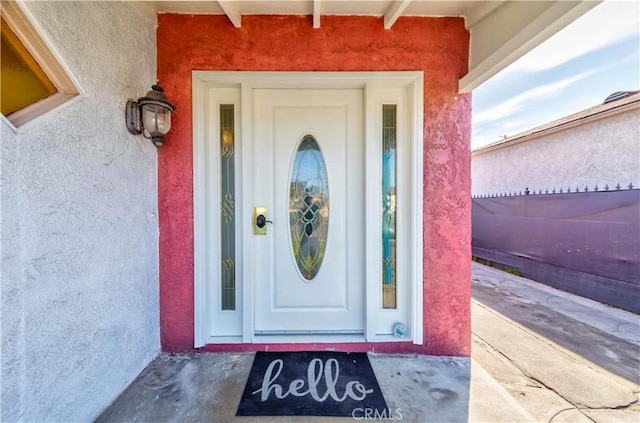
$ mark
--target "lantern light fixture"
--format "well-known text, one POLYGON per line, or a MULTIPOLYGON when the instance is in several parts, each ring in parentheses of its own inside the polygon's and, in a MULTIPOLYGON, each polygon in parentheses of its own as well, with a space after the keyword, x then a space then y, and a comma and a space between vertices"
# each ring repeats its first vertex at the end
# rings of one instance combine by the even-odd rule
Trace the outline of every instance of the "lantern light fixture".
POLYGON ((151 140, 156 147, 162 146, 164 137, 171 128, 171 112, 175 110, 175 106, 169 102, 162 87, 156 84, 152 86, 152 90, 147 93, 145 97, 140 97, 137 101, 129 100, 126 104, 126 123, 128 131, 135 135, 143 134, 144 137, 151 140))

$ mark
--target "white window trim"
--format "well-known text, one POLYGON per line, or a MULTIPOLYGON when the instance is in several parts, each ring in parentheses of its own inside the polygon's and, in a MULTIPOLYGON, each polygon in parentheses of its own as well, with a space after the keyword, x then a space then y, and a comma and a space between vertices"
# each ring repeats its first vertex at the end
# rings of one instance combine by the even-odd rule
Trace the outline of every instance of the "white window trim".
POLYGON ((54 109, 63 104, 80 93, 78 86, 72 79, 68 70, 59 59, 59 55, 55 53, 53 47, 48 43, 35 26, 33 16, 26 10, 21 1, 1 1, 0 6, 1 16, 57 89, 57 93, 50 96, 4 117, 11 125, 15 129, 54 109))
MULTIPOLYGON (((192 71, 193 103, 194 251, 194 347, 199 348, 211 343, 252 343, 256 341, 253 329, 253 300, 252 238, 251 198, 253 177, 252 168, 253 135, 252 130, 253 88, 323 88, 328 87, 361 88, 365 90, 365 101, 371 102, 378 87, 405 87, 408 93, 409 115, 408 135, 411 142, 410 163, 411 168, 410 207, 410 282, 410 336, 405 339, 419 345, 423 344, 423 147, 423 72, 238 72, 192 71), (242 155, 241 177, 235 180, 241 187, 242 197, 237 198, 236 211, 239 217, 236 224, 241 226, 243 250, 238 254, 240 273, 244 275, 242 286, 243 308, 242 319, 243 333, 241 337, 215 340, 211 338, 209 304, 211 284, 207 267, 207 242, 205 238, 206 197, 205 188, 206 165, 203 154, 207 140, 207 109, 209 89, 233 86, 241 91, 240 118, 236 123, 241 129, 237 146, 242 155)), ((366 229, 367 243, 372 242, 380 245, 380 216, 369 222, 366 229)), ((360 342, 394 341, 388 338, 380 339, 368 330, 365 322, 365 335, 360 342)), ((371 196, 365 200, 366 207, 371 206, 373 210, 381 210, 378 197, 371 196)), ((372 256, 367 261, 367 272, 376 272, 378 261, 372 256)), ((369 308, 371 293, 367 291, 365 309, 367 314, 375 313, 376 304, 369 308)), ((376 129, 367 124, 365 130, 365 137, 374 137, 376 129)), ((291 337, 277 342, 304 342, 305 340, 291 337)), ((365 122, 372 121, 365 115, 365 122)), ((375 192, 381 191, 376 185, 375 192)), ((319 342, 332 342, 324 339, 319 342)), ((374 154, 372 150, 365 155, 374 154)))

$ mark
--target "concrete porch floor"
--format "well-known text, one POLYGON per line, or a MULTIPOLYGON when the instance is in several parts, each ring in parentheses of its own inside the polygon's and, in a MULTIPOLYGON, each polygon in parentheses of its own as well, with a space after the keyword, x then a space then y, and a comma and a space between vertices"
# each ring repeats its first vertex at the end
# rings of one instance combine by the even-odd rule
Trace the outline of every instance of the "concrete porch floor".
MULTIPOLYGON (((640 316, 553 289, 543 285, 474 263, 472 312, 473 350, 472 359, 443 357, 368 354, 394 420, 413 422, 640 422, 638 396, 640 389, 640 316)), ((101 422, 230 422, 238 421, 281 422, 354 422, 354 418, 284 416, 270 417, 236 417, 235 413, 253 360, 253 354, 161 354, 96 421, 101 422)))
MULTIPOLYGON (((161 354, 96 422, 215 422, 254 421, 274 423, 287 422, 353 422, 354 418, 285 416, 239 417, 235 415, 253 360, 253 354, 161 354)), ((484 416, 481 421, 527 421, 528 415, 506 391, 480 367, 465 358, 369 354, 371 363, 388 405, 395 419, 410 422, 465 422, 471 416, 484 416)))

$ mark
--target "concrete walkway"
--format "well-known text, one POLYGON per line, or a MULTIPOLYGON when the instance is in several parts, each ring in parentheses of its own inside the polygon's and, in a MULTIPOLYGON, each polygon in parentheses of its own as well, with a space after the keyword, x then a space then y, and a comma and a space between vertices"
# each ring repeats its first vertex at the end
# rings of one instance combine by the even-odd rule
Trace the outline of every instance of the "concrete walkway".
MULTIPOLYGON (((638 402, 640 323, 637 315, 615 309, 474 263, 473 268, 473 358, 460 358, 369 354, 370 360, 390 410, 390 420, 415 422, 640 422, 638 402)), ((354 418, 316 417, 234 417, 253 359, 253 354, 161 354, 99 418, 98 422, 322 422, 354 422, 354 418)))
POLYGON ((473 297, 472 306, 473 358, 516 399, 538 422, 640 422, 640 407, 638 403, 640 376, 640 316, 611 307, 479 264, 473 263, 473 297))

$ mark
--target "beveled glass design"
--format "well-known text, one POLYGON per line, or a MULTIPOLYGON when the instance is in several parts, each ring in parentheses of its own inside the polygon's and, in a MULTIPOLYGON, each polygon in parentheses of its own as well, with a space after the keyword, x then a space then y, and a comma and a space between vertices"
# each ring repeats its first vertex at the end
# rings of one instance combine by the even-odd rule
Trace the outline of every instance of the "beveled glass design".
POLYGON ((397 159, 396 155, 397 133, 397 114, 396 105, 382 105, 382 112, 383 117, 382 138, 382 240, 383 251, 382 272, 383 308, 396 309, 396 169, 397 159))
POLYGON ((289 200, 289 211, 291 243, 294 259, 301 274, 308 281, 312 280, 317 274, 321 266, 325 253, 327 239, 329 219, 329 197, 328 180, 324 157, 315 138, 310 135, 306 135, 299 144, 294 155, 291 170, 289 200))
POLYGON ((221 197, 221 283, 221 310, 236 310, 236 283, 235 260, 235 162, 234 105, 220 105, 220 141, 221 197))

